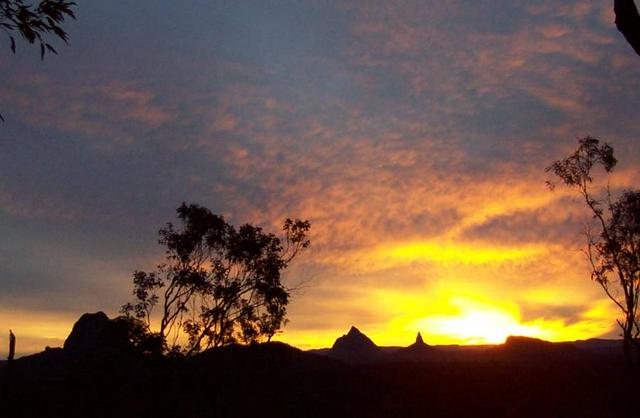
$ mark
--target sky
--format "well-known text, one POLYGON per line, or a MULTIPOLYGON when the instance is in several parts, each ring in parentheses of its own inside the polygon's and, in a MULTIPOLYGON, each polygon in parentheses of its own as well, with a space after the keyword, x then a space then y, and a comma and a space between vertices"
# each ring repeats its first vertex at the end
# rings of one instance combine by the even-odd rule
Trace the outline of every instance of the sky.
POLYGON ((500 343, 511 333, 556 341, 617 336, 615 309, 589 277, 582 232, 590 216, 570 189, 547 189, 545 167, 574 150, 580 137, 592 135, 612 144, 620 162, 610 182, 616 191, 638 186, 640 60, 615 28, 612 3, 592 0, 310 1, 221 1, 83 0, 76 9, 77 21, 65 23, 70 45, 53 42, 59 52, 40 61, 39 50, 22 42, 12 55, 7 38, 0 50, 0 110, 6 121, 0 127, 0 352, 5 355, 9 327, 18 335, 18 352, 27 353, 61 345, 80 314, 102 310, 112 317, 131 297, 133 270, 152 270, 164 257, 156 235, 183 201, 202 204, 235 224, 249 222, 277 232, 287 217, 311 220, 311 246, 286 273, 286 281, 297 288, 289 307, 289 322, 278 339, 305 349, 329 346, 353 324, 381 345, 409 345, 419 330, 430 344, 500 343))

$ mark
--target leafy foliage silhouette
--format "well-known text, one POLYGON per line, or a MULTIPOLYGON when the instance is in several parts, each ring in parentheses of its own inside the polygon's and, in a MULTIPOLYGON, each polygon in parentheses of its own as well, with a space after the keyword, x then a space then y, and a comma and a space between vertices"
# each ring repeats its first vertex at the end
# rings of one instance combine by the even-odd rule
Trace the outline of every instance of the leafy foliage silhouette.
POLYGON ((53 35, 66 43, 68 42, 68 35, 61 25, 67 17, 75 19, 73 8, 77 3, 66 0, 42 0, 36 5, 27 3, 23 0, 0 0, 0 26, 8 35, 12 52, 16 53, 16 42, 14 34, 17 33, 30 44, 39 43, 41 59, 45 56, 46 51, 57 54, 56 50, 46 39, 46 35, 53 35))
POLYGON ((157 271, 150 272, 136 271, 133 276, 135 302, 124 305, 121 310, 127 317, 137 319, 138 333, 137 341, 149 347, 160 347, 162 351, 180 355, 192 355, 204 349, 238 342, 249 343, 265 339, 270 340, 284 324, 290 291, 283 283, 281 273, 300 252, 309 246, 307 235, 311 224, 307 221, 286 219, 283 227, 284 237, 280 238, 273 234, 264 232, 260 227, 246 224, 237 228, 227 223, 223 217, 195 204, 188 205, 184 203, 176 210, 182 226, 177 229, 171 222, 159 231, 159 243, 166 246, 166 262, 158 266, 157 271), (153 310, 158 304, 161 308, 159 330, 155 333, 151 328, 153 310), (181 335, 188 341, 183 346, 179 344, 181 335))
MULTIPOLYGON (((587 137, 579 140, 579 146, 569 157, 555 162, 546 169, 560 178, 566 186, 577 190, 590 210, 597 226, 586 230, 587 246, 586 253, 591 266, 591 278, 601 286, 608 298, 612 300, 623 314, 623 319, 617 321, 622 330, 625 351, 628 361, 640 360, 640 314, 638 309, 640 293, 640 190, 627 190, 622 192, 618 198, 614 200, 608 182, 603 196, 597 198, 593 188, 592 171, 600 165, 608 176, 617 164, 613 148, 605 143, 601 145, 598 139, 587 137), (633 351, 638 357, 633 359, 633 351)), ((548 183, 552 188, 554 183, 548 183)))

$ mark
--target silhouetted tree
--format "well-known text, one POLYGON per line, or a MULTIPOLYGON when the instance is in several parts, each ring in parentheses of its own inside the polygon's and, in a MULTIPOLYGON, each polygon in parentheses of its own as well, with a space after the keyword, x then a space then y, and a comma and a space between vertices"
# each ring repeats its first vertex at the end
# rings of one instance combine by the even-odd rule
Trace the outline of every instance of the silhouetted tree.
POLYGON ((640 15, 636 6, 633 0, 615 0, 614 2, 615 22, 618 29, 624 36, 628 42, 633 48, 638 55, 640 55, 640 15))
POLYGON ((633 361, 633 351, 640 357, 640 319, 638 310, 640 291, 640 190, 629 190, 622 192, 618 198, 614 199, 607 183, 604 195, 598 198, 592 188, 592 172, 595 167, 601 166, 608 176, 617 163, 611 146, 594 138, 588 137, 580 140, 578 148, 567 158, 555 162, 547 168, 562 180, 565 185, 577 190, 584 199, 596 222, 597 228, 587 228, 587 254, 592 270, 591 276, 601 287, 609 298, 613 301, 623 314, 622 320, 617 321, 622 330, 625 353, 629 361, 633 361))
POLYGON ((248 343, 263 339, 269 339, 284 325, 290 290, 283 284, 281 274, 300 251, 309 245, 307 234, 311 226, 308 221, 286 219, 283 227, 284 237, 280 238, 253 225, 246 224, 236 228, 225 221, 223 217, 195 204, 183 204, 176 210, 182 225, 177 229, 170 223, 159 231, 160 243, 166 247, 166 261, 153 272, 136 271, 133 276, 135 303, 123 305, 122 311, 126 315, 144 321, 144 334, 157 336, 143 341, 163 341, 165 351, 190 355, 204 349, 236 342, 248 343), (159 330, 155 334, 151 331, 153 309, 159 305, 161 310, 159 314, 159 330), (179 344, 181 334, 187 341, 183 347, 179 344))

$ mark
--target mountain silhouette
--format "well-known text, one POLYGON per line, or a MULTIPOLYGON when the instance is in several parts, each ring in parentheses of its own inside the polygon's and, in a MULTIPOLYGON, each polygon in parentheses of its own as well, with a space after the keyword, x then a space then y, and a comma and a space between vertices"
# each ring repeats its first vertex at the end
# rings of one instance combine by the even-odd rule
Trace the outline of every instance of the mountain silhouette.
POLYGON ((522 353, 546 351, 577 351, 576 347, 569 343, 555 343, 535 338, 523 336, 509 336, 502 347, 504 350, 517 353, 522 353))
POLYGON ((4 406, 2 417, 139 417, 209 416, 258 417, 345 417, 349 416, 418 418, 426 415, 441 417, 539 417, 543 416, 586 417, 638 417, 636 404, 627 400, 637 398, 637 375, 626 368, 619 341, 590 340, 573 343, 555 343, 527 337, 510 336, 504 344, 487 346, 429 346, 419 333, 409 347, 380 347, 354 326, 336 341, 331 349, 308 352, 277 342, 247 345, 230 345, 211 349, 190 358, 150 356, 123 346, 121 322, 97 313, 83 316, 76 324, 63 348, 47 349, 41 353, 17 359, 11 376, 5 363, 0 362, 0 401, 4 406), (617 347, 618 357, 593 355, 588 347, 609 352, 617 347))
POLYGON ((329 356, 345 361, 355 363, 360 363, 373 361, 379 359, 382 353, 378 346, 368 337, 354 326, 352 326, 348 333, 336 339, 331 349, 328 353, 329 356))
POLYGON ((578 349, 574 344, 568 342, 554 343, 540 339, 522 336, 509 336, 503 345, 498 346, 490 350, 488 354, 509 361, 541 361, 554 362, 572 360, 590 354, 583 350, 578 349))
POLYGON ((120 321, 109 319, 105 313, 101 312, 83 314, 80 318, 74 325, 71 332, 64 343, 64 351, 75 356, 86 356, 109 355, 115 352, 120 352, 130 348, 130 343, 126 329, 122 326, 120 321))
POLYGON ((420 332, 418 332, 416 338, 415 342, 406 349, 417 350, 424 350, 425 348, 429 348, 429 345, 425 343, 422 337, 420 332))
POLYGON ((391 357, 396 361, 425 361, 434 360, 440 353, 436 352, 433 348, 424 342, 420 332, 418 332, 415 342, 407 347, 402 348, 391 354, 391 357))

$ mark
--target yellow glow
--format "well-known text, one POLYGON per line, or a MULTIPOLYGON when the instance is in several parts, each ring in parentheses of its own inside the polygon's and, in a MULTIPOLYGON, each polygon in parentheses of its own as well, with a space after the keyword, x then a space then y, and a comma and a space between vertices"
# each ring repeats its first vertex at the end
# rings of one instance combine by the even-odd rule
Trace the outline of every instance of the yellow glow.
MULTIPOLYGON (((273 339, 275 341, 281 341, 294 346, 300 349, 305 350, 323 348, 330 348, 337 338, 348 332, 350 325, 339 329, 333 329, 317 330, 313 331, 309 330, 295 330, 285 327, 283 334, 276 335, 273 339)), ((366 328, 361 331, 365 332, 366 328)))
POLYGON ((69 334, 74 321, 73 317, 59 315, 48 313, 32 313, 24 311, 17 313, 14 312, 0 311, 0 321, 7 332, 10 327, 14 332, 27 336, 36 336, 49 339, 64 338, 69 334))
POLYGON ((514 304, 474 300, 464 297, 453 297, 446 302, 456 308, 454 313, 430 315, 414 321, 409 325, 429 336, 431 342, 437 344, 495 344, 504 342, 509 335, 518 335, 539 338, 550 341, 568 341, 591 338, 595 336, 604 334, 611 330, 612 309, 606 301, 599 301, 589 310, 581 314, 581 319, 571 324, 567 324, 559 319, 548 319, 543 317, 528 321, 522 321, 519 308, 514 304))
POLYGON ((541 324, 522 324, 519 320, 519 314, 516 309, 508 309, 504 307, 494 306, 463 298, 454 298, 449 302, 458 308, 459 312, 453 315, 435 315, 417 320, 412 324, 418 329, 422 331, 434 340, 450 342, 461 344, 496 344, 504 342, 509 335, 523 335, 542 338, 549 337, 543 328, 541 324))
MULTIPOLYGON (((509 335, 521 335, 557 342, 593 338, 611 331, 616 312, 606 300, 596 300, 575 322, 567 323, 561 319, 541 317, 526 321, 522 320, 520 307, 514 302, 502 301, 485 295, 482 286, 452 281, 429 289, 412 293, 386 290, 370 291, 367 296, 373 306, 388 315, 389 320, 368 324, 354 324, 380 345, 395 345, 406 346, 412 343, 417 332, 421 332, 428 344, 501 344, 509 335)), ((304 348, 330 347, 335 339, 345 333, 351 324, 345 324, 343 328, 311 333, 285 331, 282 339, 296 345, 304 344, 304 348)), ((545 294, 550 298, 538 301, 552 306, 558 295, 550 289, 538 292, 538 296, 545 294)))
POLYGON ((496 263, 519 260, 538 256, 544 253, 545 249, 541 247, 531 246, 516 247, 480 246, 467 243, 457 243, 449 242, 445 243, 425 242, 415 242, 413 243, 405 243, 381 249, 379 253, 382 258, 389 258, 399 261, 418 261, 423 260, 447 263, 455 262, 467 264, 479 264, 496 263))
POLYGON ((38 352, 44 350, 45 346, 60 347, 70 332, 73 324, 77 318, 69 315, 60 315, 55 313, 43 312, 13 311, 0 311, 0 358, 6 358, 8 347, 8 332, 10 328, 17 337, 16 351, 19 355, 38 352))

